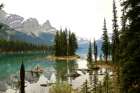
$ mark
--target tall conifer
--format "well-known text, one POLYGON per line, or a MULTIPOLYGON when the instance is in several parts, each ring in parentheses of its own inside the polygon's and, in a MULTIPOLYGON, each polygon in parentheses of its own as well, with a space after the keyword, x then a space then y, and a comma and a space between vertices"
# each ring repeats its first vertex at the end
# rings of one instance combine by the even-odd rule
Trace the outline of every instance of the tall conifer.
POLYGON ((110 49, 109 51, 109 49, 110 43, 109 45, 109 40, 107 30, 106 24, 106 20, 104 19, 103 33, 103 37, 102 50, 104 57, 106 63, 108 63, 108 58, 110 49))
POLYGON ((118 29, 117 16, 117 12, 116 7, 115 0, 113 0, 113 29, 112 42, 112 59, 113 63, 118 63, 119 55, 119 34, 118 29))
POLYGON ((89 45, 89 47, 87 57, 87 61, 90 63, 92 63, 93 59, 92 61, 92 45, 90 40, 89 45))
POLYGON ((125 29, 126 30, 122 32, 120 40, 121 42, 121 49, 122 49, 121 53, 121 57, 120 61, 122 64, 122 79, 123 85, 122 83, 123 91, 121 92, 126 93, 139 93, 140 91, 140 76, 139 71, 140 73, 140 66, 139 68, 140 62, 140 30, 140 0, 125 0, 123 3, 123 7, 126 11, 126 16, 125 16, 128 25, 126 25, 125 29))
POLYGON ((94 55, 95 63, 97 63, 97 59, 98 53, 97 45, 95 39, 94 40, 94 55))

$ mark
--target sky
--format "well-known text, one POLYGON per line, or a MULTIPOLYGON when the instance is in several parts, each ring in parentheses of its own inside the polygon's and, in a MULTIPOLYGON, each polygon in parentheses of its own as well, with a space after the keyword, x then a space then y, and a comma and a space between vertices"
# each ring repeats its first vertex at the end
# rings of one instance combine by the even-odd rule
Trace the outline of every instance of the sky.
MULTIPOLYGON (((53 27, 57 28, 55 29, 65 28, 65 27, 69 29, 73 32, 75 32, 77 36, 86 38, 91 39, 93 38, 98 39, 100 38, 102 34, 103 22, 104 18, 106 18, 108 33, 111 33, 112 31, 112 1, 114 0, 0 0, 0 3, 4 3, 5 6, 4 9, 7 13, 20 15, 26 19, 30 18, 34 18, 38 19, 39 23, 42 24, 47 20, 49 20, 53 27)), ((116 3, 119 17, 121 15, 120 10, 120 0, 116 0, 116 3)))

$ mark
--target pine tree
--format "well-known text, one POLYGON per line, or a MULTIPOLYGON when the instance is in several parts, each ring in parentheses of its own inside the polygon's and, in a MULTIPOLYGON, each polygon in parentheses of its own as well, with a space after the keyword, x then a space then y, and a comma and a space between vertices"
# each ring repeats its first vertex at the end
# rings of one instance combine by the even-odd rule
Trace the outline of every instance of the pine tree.
POLYGON ((113 63, 118 63, 118 58, 119 60, 118 56, 119 58, 119 34, 118 30, 117 17, 117 12, 116 7, 115 0, 113 0, 113 29, 112 42, 112 59, 113 63))
POLYGON ((22 62, 20 70, 20 93, 25 93, 25 70, 23 62, 22 62))
POLYGON ((115 89, 116 87, 116 92, 119 93, 120 93, 120 71, 119 56, 120 51, 119 46, 119 33, 118 29, 117 16, 117 12, 115 0, 113 0, 113 28, 112 43, 112 61, 115 65, 116 63, 116 68, 115 66, 116 70, 115 68, 117 77, 116 80, 116 86, 115 89))
POLYGON ((58 56, 60 54, 58 53, 59 47, 59 39, 58 41, 59 36, 59 32, 57 30, 55 37, 55 47, 54 45, 56 51, 57 50, 56 52, 55 50, 55 55, 58 56))
POLYGON ((109 45, 109 40, 107 32, 106 24, 106 20, 104 18, 104 22, 103 33, 103 40, 102 47, 102 51, 104 55, 105 62, 108 63, 109 49, 110 43, 109 45))
POLYGON ((87 80, 83 83, 82 88, 80 92, 81 93, 90 93, 89 90, 88 81, 87 80))
POLYGON ((94 40, 94 53, 95 63, 97 63, 97 59, 98 53, 97 45, 95 39, 94 40))
POLYGON ((74 33, 71 33, 69 37, 69 46, 71 50, 70 53, 70 55, 75 55, 76 49, 78 48, 77 41, 76 37, 74 33))
POLYGON ((55 51, 55 56, 71 56, 75 55, 75 53, 78 47, 76 35, 75 34, 70 32, 69 30, 69 33, 67 29, 66 29, 62 31, 62 28, 61 30, 56 32, 55 41, 55 46, 54 44, 55 49, 54 47, 55 51))
POLYGON ((89 44, 89 48, 88 50, 87 61, 91 63, 92 63, 93 59, 92 61, 92 45, 90 40, 89 44))
POLYGON ((122 83, 123 91, 121 92, 126 93, 139 93, 140 91, 140 73, 139 75, 140 69, 139 67, 140 63, 140 43, 137 42, 140 42, 140 11, 140 0, 127 0, 123 2, 123 8, 127 11, 126 14, 125 19, 126 17, 126 21, 128 21, 128 25, 126 25, 125 29, 121 34, 120 43, 121 41, 121 47, 120 47, 122 51, 121 52, 121 59, 120 61, 122 65, 122 79, 123 85, 122 83))

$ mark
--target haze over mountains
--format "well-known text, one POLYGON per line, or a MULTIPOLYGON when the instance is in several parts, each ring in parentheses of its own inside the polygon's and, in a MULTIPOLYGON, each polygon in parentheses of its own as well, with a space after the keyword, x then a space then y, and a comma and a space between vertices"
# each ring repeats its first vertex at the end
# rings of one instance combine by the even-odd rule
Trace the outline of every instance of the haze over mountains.
POLYGON ((56 32, 56 29, 53 27, 51 25, 48 19, 44 24, 40 25, 38 22, 38 20, 34 18, 30 18, 26 20, 22 17, 18 15, 14 14, 9 14, 2 10, 0 10, 0 21, 1 25, 4 25, 2 29, 4 30, 0 32, 1 37, 0 38, 11 40, 19 40, 35 44, 44 44, 51 45, 53 44, 54 36, 56 32))
MULTIPOLYGON (((54 37, 57 30, 53 27, 49 21, 48 19, 45 23, 41 24, 43 25, 39 24, 38 20, 34 18, 30 18, 26 20, 22 17, 18 15, 14 14, 9 14, 4 11, 5 10, 0 10, 0 39, 12 40, 16 41, 19 40, 17 41, 22 41, 38 45, 53 45, 54 43, 54 37)), ((83 49, 83 48, 87 49, 84 51, 87 51, 89 43, 89 40, 81 38, 82 37, 78 37, 78 39, 79 49, 83 49)), ((102 44, 102 40, 100 39, 98 40, 96 40, 98 46, 98 50, 101 54, 100 48, 101 49, 102 44)), ((111 39, 112 34, 109 34, 109 38, 111 39)))

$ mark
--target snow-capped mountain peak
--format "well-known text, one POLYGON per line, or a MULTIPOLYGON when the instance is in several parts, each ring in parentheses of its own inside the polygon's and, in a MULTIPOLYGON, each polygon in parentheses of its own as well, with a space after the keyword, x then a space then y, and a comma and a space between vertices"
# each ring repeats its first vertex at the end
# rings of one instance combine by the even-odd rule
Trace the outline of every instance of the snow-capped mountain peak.
POLYGON ((10 30, 8 32, 9 34, 12 30, 10 29, 13 29, 15 33, 15 35, 11 34, 12 35, 8 34, 7 34, 11 40, 20 40, 24 41, 31 42, 35 43, 36 41, 39 42, 41 43, 39 44, 43 44, 52 43, 52 42, 54 38, 54 36, 57 30, 53 27, 52 27, 50 22, 49 21, 48 19, 43 25, 40 25, 37 19, 35 18, 30 18, 26 20, 22 17, 18 15, 14 14, 9 14, 2 10, 0 10, 0 22, 7 25, 8 27, 9 25, 10 30))

